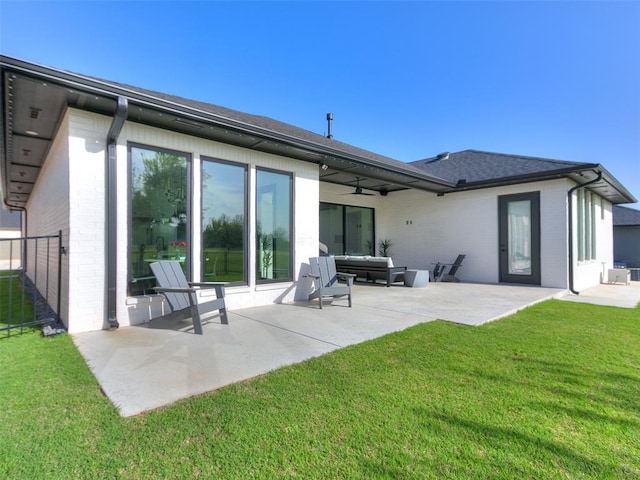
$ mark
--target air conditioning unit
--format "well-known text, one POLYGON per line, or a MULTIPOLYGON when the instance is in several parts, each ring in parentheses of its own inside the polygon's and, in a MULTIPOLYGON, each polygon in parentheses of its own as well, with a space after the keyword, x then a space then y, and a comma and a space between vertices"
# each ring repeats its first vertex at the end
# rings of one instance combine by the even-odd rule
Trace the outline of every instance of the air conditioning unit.
POLYGON ((608 269, 608 283, 622 283, 626 285, 630 285, 631 277, 630 270, 621 268, 608 269))

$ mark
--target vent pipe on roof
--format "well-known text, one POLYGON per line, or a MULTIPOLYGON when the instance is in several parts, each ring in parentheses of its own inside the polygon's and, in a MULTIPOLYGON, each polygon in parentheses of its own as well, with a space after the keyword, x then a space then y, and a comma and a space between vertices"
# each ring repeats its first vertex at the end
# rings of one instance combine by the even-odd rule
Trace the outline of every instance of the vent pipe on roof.
POLYGON ((328 127, 327 139, 328 137, 329 139, 333 138, 333 136, 331 132, 332 121, 333 119, 333 114, 331 113, 327 113, 326 116, 328 127))

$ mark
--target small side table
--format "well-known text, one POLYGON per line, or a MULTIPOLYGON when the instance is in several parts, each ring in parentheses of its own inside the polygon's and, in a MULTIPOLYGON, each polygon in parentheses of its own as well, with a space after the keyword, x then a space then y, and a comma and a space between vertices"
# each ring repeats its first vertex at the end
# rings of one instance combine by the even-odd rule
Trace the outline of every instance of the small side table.
POLYGON ((419 288, 423 288, 428 286, 429 280, 429 270, 423 270, 407 269, 404 274, 404 283, 406 287, 419 288))

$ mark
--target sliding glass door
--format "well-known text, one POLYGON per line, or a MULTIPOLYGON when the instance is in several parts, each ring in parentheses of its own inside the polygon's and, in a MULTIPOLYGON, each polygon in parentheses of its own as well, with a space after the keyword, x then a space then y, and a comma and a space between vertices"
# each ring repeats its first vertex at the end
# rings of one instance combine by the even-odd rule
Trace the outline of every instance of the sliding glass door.
POLYGON ((343 254, 356 255, 375 255, 374 240, 374 209, 370 208, 326 203, 320 203, 320 241, 327 246, 329 254, 339 255, 343 254))

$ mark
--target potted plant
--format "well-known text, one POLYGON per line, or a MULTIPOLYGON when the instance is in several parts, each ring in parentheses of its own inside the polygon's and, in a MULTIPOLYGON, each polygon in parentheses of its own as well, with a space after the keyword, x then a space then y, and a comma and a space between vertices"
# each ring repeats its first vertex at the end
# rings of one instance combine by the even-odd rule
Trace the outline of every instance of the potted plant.
POLYGON ((378 245, 381 256, 385 257, 389 257, 390 255, 390 249, 392 245, 392 244, 391 240, 387 239, 381 239, 378 245))
POLYGON ((262 265, 260 272, 260 277, 263 279, 270 279, 272 274, 272 270, 271 269, 273 261, 273 235, 258 233, 258 240, 260 248, 261 260, 262 265))
POLYGON ((375 254, 375 253, 372 241, 371 240, 367 240, 365 244, 367 255, 374 256, 375 254))

